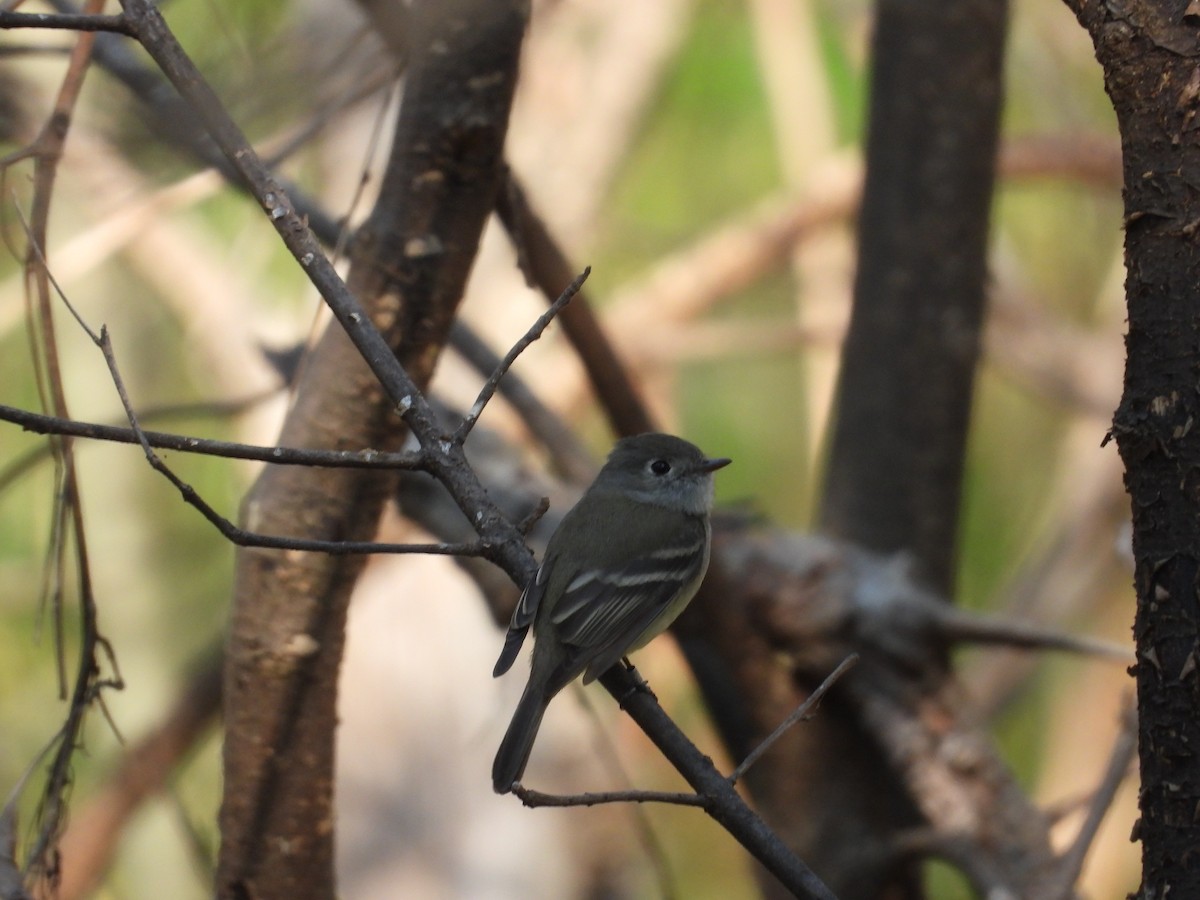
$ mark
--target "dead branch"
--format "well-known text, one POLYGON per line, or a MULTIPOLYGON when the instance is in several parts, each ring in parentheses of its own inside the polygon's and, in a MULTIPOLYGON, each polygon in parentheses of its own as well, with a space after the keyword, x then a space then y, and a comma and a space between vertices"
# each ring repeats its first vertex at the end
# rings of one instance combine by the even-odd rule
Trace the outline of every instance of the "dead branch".
POLYGON ((144 802, 164 789, 173 773, 203 735, 215 724, 220 702, 222 657, 216 650, 206 655, 182 687, 167 713, 155 728, 125 750, 114 770, 105 778, 102 789, 75 810, 59 845, 62 858, 62 876, 57 895, 60 900, 80 900, 92 894, 110 865, 128 821, 144 802))

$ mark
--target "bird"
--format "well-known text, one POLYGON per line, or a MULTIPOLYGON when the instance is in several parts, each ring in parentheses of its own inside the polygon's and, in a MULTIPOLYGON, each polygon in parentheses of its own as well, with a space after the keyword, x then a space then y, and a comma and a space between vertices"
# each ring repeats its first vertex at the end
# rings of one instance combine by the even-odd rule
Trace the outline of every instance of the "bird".
POLYGON ((581 674, 586 685, 630 653, 642 647, 671 624, 695 595, 708 567, 711 538, 710 514, 713 501, 713 473, 731 462, 729 458, 709 458, 694 444, 670 434, 647 433, 619 439, 595 479, 550 538, 541 564, 519 598, 493 673, 495 678, 510 670, 531 627, 535 638, 528 681, 495 757, 492 773, 494 792, 507 794, 523 775, 542 719, 551 699, 581 674))

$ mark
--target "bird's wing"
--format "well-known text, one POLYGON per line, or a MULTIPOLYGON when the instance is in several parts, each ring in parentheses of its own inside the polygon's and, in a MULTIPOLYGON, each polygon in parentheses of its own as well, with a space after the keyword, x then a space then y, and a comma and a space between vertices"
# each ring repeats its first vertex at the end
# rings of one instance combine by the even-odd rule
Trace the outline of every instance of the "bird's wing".
POLYGON ((561 642, 573 650, 575 672, 586 668, 584 680, 590 682, 631 650, 641 646, 658 631, 646 634, 653 624, 667 613, 673 602, 695 586, 707 563, 707 529, 703 520, 697 519, 682 533, 672 534, 670 542, 646 548, 644 553, 621 565, 586 569, 571 580, 551 612, 550 619, 561 642))
POLYGON ((502 650, 493 671, 493 677, 498 677, 510 669, 517 656, 535 617, 546 587, 547 575, 546 563, 544 563, 526 586, 513 613, 502 650))

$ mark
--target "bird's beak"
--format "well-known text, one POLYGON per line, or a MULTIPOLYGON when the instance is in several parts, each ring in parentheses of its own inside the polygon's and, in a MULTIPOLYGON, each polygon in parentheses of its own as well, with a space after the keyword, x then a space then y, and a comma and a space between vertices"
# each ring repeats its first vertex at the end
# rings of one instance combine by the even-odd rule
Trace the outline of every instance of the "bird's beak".
POLYGON ((726 466, 733 461, 729 458, 709 458, 702 461, 699 466, 699 471, 706 473, 710 473, 726 466))

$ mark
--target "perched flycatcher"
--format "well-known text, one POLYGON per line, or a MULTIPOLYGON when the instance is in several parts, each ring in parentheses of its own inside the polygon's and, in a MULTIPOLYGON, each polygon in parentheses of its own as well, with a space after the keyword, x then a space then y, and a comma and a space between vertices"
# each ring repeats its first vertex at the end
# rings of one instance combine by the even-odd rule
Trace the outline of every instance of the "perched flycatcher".
POLYGON ((672 435, 648 433, 619 440, 595 480, 551 537, 542 564, 522 594, 512 618, 494 674, 499 677, 511 667, 532 624, 535 639, 530 677, 493 764, 493 790, 506 794, 523 773, 542 718, 551 699, 582 672, 585 685, 667 628, 696 593, 708 566, 711 530, 709 520, 713 496, 713 472, 731 462, 724 458, 707 458, 695 445, 672 435))

